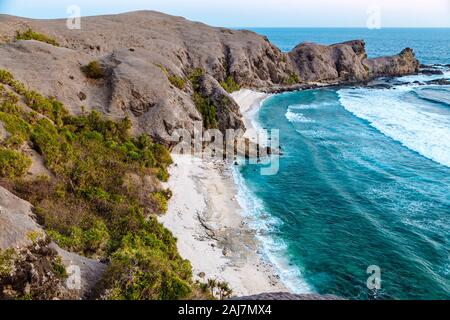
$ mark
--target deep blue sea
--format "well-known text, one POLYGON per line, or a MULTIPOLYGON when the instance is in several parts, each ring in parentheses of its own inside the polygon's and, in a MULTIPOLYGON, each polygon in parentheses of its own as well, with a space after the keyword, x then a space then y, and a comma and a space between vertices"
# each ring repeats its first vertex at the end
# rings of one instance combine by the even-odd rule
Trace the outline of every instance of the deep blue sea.
MULTIPOLYGON (((255 165, 243 165, 236 169, 236 179, 240 186, 239 197, 263 244, 264 253, 277 267, 283 280, 294 292, 332 294, 352 299, 450 299, 450 86, 413 84, 386 89, 352 88, 330 88, 280 94, 267 98, 255 119, 261 127, 280 129, 280 139, 284 154, 281 158, 279 174, 264 177, 255 165), (381 289, 375 291, 366 286, 368 266, 378 266, 381 270, 381 289)), ((393 54, 408 46, 413 48, 423 64, 450 64, 450 29, 255 29, 284 50, 289 50, 301 41, 312 41, 328 44, 351 39, 365 39, 369 56, 393 54)), ((398 79, 405 82, 450 77, 450 69, 443 66, 444 76, 409 76, 398 79)))

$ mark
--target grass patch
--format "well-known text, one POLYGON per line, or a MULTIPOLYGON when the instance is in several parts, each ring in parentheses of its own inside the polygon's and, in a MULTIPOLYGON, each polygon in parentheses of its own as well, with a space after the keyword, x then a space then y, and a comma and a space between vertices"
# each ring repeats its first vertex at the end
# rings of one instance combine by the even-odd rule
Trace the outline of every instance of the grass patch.
POLYGON ((34 31, 30 28, 23 32, 17 31, 16 34, 16 40, 34 40, 42 42, 53 45, 59 47, 59 43, 54 39, 44 34, 34 31))
POLYGON ((14 257, 15 253, 14 249, 1 250, 0 248, 0 277, 5 277, 9 276, 12 272, 14 267, 14 257))
POLYGON ((27 157, 21 153, 17 151, 4 148, 0 146, 0 177, 14 178, 23 176, 31 166, 31 159, 27 157))
POLYGON ((90 63, 83 67, 82 66, 82 70, 86 76, 87 77, 91 79, 100 79, 105 77, 105 71, 104 69, 98 61, 91 61, 90 63))
POLYGON ((184 79, 183 78, 176 75, 170 75, 168 78, 169 81, 172 85, 181 90, 184 90, 185 88, 186 83, 184 79))

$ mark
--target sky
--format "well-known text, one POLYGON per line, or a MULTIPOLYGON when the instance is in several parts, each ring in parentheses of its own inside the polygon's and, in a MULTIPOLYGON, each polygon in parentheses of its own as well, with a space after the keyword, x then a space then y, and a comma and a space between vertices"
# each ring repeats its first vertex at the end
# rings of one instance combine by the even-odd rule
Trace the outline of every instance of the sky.
POLYGON ((117 13, 144 9, 161 11, 166 13, 185 17, 191 20, 203 22, 214 26, 235 27, 366 27, 375 16, 381 27, 450 27, 450 0, 227 0, 223 1, 219 0, 0 0, 0 13, 36 18, 63 18, 68 17, 67 8, 71 5, 76 5, 80 7, 82 16, 117 13))

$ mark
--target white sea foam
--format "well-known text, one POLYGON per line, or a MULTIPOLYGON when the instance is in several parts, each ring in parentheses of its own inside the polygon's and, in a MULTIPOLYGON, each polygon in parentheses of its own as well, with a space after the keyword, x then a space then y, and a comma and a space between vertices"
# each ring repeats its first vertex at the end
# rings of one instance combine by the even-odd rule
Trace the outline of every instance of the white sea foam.
POLYGON ((293 112, 291 108, 288 108, 288 109, 285 115, 288 120, 288 121, 292 122, 301 123, 311 123, 316 122, 313 120, 308 118, 301 113, 297 113, 293 112))
POLYGON ((449 90, 447 89, 442 88, 436 89, 436 87, 432 87, 434 88, 425 88, 416 90, 416 93, 419 98, 432 102, 437 103, 445 104, 449 106, 450 106, 450 97, 449 90))
POLYGON ((238 192, 237 199, 243 211, 243 216, 247 217, 249 221, 249 227, 257 231, 257 237, 262 245, 262 251, 263 257, 269 261, 278 271, 282 282, 293 292, 299 294, 311 293, 314 292, 302 276, 302 272, 299 266, 295 266, 289 263, 286 252, 287 246, 283 239, 273 236, 270 232, 282 224, 282 221, 266 213, 263 205, 260 199, 249 190, 238 168, 234 167, 233 172, 234 181, 238 187, 238 192))
POLYGON ((287 109, 294 110, 305 110, 318 109, 319 107, 319 105, 292 105, 287 109))
POLYGON ((411 92, 418 88, 413 86, 400 86, 393 90, 357 89, 343 89, 339 91, 340 101, 344 108, 358 117, 367 121, 374 127, 387 136, 401 143, 408 148, 417 152, 426 157, 444 165, 450 167, 450 114, 433 112, 426 109, 420 102, 416 103, 406 98, 411 92))

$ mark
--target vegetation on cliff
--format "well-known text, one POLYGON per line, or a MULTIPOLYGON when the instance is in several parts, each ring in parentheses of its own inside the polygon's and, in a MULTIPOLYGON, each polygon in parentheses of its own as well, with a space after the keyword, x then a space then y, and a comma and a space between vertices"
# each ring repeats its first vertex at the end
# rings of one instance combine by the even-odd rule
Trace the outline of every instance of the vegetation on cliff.
POLYGON ((201 81, 205 74, 203 70, 199 68, 195 68, 188 77, 192 85, 194 92, 193 96, 193 100, 196 106, 198 111, 201 113, 203 121, 203 125, 205 129, 210 129, 217 128, 218 126, 217 108, 209 97, 201 93, 201 81))
POLYGON ((59 43, 54 39, 44 34, 37 32, 34 31, 30 28, 23 32, 17 31, 16 34, 16 40, 34 40, 47 43, 55 46, 59 46, 59 43))
POLYGON ((100 79, 104 77, 105 73, 104 69, 98 61, 91 61, 91 62, 87 64, 88 65, 82 67, 82 70, 86 76, 87 77, 91 79, 100 79))
POLYGON ((167 68, 160 64, 157 65, 161 70, 167 77, 170 83, 175 87, 181 90, 184 90, 186 86, 186 82, 184 78, 170 72, 167 68))
POLYGON ((12 178, 24 175, 27 171, 31 165, 31 160, 20 152, 6 148, 0 147, 0 177, 5 177, 12 178))
POLYGON ((220 83, 223 88, 229 93, 232 93, 241 89, 240 86, 235 80, 232 76, 228 76, 225 80, 220 83))
POLYGON ((156 215, 167 211, 167 201, 171 195, 170 191, 161 189, 157 180, 167 180, 167 167, 173 162, 166 147, 153 142, 147 135, 133 137, 128 133, 132 123, 126 118, 117 122, 105 119, 95 112, 78 116, 70 116, 63 105, 53 98, 48 98, 26 88, 7 71, 0 70, 0 82, 10 88, 1 90, 0 101, 0 119, 9 133, 27 143, 41 155, 51 174, 21 178, 30 162, 20 152, 20 143, 16 150, 3 141, 0 153, 1 168, 11 165, 10 158, 20 159, 13 175, 5 174, 1 184, 33 204, 39 221, 53 241, 65 249, 87 256, 110 261, 108 270, 99 288, 99 293, 103 298, 126 299, 179 299, 201 291, 191 282, 192 273, 190 263, 179 256, 176 247, 176 240, 169 231, 157 222, 156 215), (30 109, 21 107, 17 96, 18 94, 30 109), (143 181, 155 181, 149 185, 143 181))

